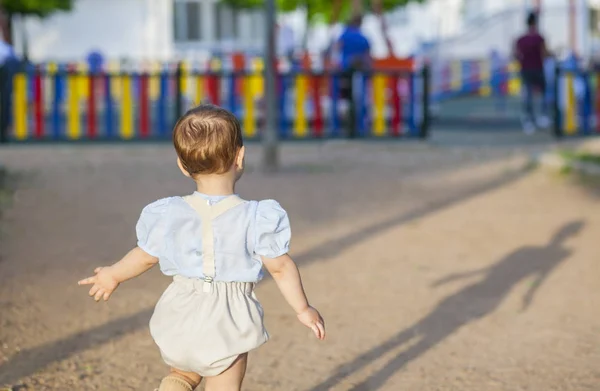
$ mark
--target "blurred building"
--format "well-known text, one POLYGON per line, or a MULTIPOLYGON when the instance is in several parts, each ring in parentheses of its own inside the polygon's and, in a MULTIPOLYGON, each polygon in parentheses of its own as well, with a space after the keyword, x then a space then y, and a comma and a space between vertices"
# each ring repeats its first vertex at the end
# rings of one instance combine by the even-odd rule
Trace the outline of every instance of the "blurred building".
POLYGON ((257 50, 261 48, 264 37, 264 20, 260 10, 252 11, 233 10, 215 0, 76 0, 72 12, 55 14, 46 19, 30 18, 14 21, 15 47, 21 48, 23 22, 29 39, 30 58, 35 61, 56 60, 79 60, 92 51, 98 51, 108 58, 163 59, 201 55, 218 50, 229 51, 241 49, 248 50, 257 50))
MULTIPOLYGON (((35 61, 56 60, 80 60, 92 52, 98 52, 107 58, 148 59, 157 60, 187 57, 204 57, 211 53, 235 51, 258 52, 262 51, 265 28, 262 10, 232 10, 215 0, 77 0, 71 13, 58 13, 46 19, 28 18, 24 21, 16 20, 14 26, 15 47, 20 50, 23 24, 29 38, 30 58, 35 61)), ((387 14, 389 30, 395 55, 402 57, 433 50, 436 56, 461 58, 487 56, 493 49, 505 56, 509 55, 513 40, 525 30, 525 15, 538 1, 542 8, 541 30, 546 35, 550 49, 560 52, 569 49, 569 0, 430 0, 417 4, 413 3, 387 14)), ((600 48, 599 19, 600 0, 575 0, 577 7, 576 30, 576 43, 578 54, 588 56, 596 45, 600 48)), ((282 16, 280 52, 288 52, 290 47, 299 44, 306 30, 304 15, 300 12, 282 16)), ((376 18, 366 16, 363 28, 372 43, 375 57, 384 57, 389 55, 376 18)), ((332 32, 324 25, 310 28, 307 48, 313 52, 320 52, 328 46, 332 32)), ((337 32, 341 31, 341 26, 336 26, 337 32)))

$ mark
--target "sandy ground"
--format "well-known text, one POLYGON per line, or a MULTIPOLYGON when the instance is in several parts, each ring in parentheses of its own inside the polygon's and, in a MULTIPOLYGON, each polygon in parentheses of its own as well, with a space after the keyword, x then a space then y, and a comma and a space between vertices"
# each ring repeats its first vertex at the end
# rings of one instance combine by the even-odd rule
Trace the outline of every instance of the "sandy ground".
MULTIPOLYGON (((261 150, 250 146, 250 169, 238 188, 245 198, 276 198, 290 213, 294 231, 292 254, 300 265, 311 302, 322 311, 327 323, 328 340, 318 343, 296 320, 271 279, 264 279, 258 289, 272 341, 251 354, 245 390, 454 390, 459 391, 532 390, 600 390, 600 265, 597 252, 600 234, 599 187, 574 182, 527 166, 527 155, 547 148, 547 144, 515 148, 508 145, 482 148, 410 143, 333 144, 301 144, 283 148, 281 172, 270 176, 255 170, 261 150)), ((191 193, 192 185, 178 174, 169 145, 79 146, 16 146, 0 150, 0 163, 18 176, 13 203, 4 211, 0 243, 0 384, 18 390, 154 390, 166 369, 148 333, 147 324, 155 302, 170 281, 156 270, 122 286, 109 303, 95 304, 75 282, 98 266, 115 261, 135 243, 134 225, 143 205, 163 196, 191 193)))

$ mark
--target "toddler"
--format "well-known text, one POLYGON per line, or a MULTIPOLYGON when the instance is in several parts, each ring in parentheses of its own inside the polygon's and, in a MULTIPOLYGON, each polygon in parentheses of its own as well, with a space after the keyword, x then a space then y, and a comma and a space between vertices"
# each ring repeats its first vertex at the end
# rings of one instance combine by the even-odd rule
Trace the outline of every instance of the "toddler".
POLYGON ((113 266, 96 268, 94 276, 80 281, 80 285, 92 285, 89 293, 96 301, 108 299, 119 284, 142 274, 158 264, 165 275, 173 276, 173 281, 160 298, 150 321, 150 332, 159 349, 163 359, 171 368, 170 374, 161 380, 159 391, 192 391, 206 377, 206 391, 240 391, 246 368, 248 352, 265 343, 269 337, 263 323, 263 310, 254 293, 255 284, 261 279, 263 265, 270 272, 286 300, 296 313, 300 322, 311 329, 319 340, 325 338, 324 322, 318 311, 309 305, 303 289, 298 268, 288 254, 291 233, 289 219, 284 209, 275 200, 245 201, 236 194, 234 189, 243 172, 245 151, 239 122, 233 114, 214 105, 202 105, 187 112, 175 125, 173 139, 178 158, 177 163, 182 173, 196 182, 197 191, 185 197, 170 197, 153 202, 144 208, 136 225, 138 245, 113 266))

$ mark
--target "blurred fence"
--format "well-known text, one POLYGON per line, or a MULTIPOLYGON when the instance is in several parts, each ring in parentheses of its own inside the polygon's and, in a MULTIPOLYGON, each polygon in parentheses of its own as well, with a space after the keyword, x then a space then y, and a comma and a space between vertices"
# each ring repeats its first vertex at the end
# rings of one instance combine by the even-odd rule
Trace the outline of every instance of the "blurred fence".
POLYGON ((593 70, 587 71, 575 69, 566 69, 556 68, 556 74, 555 93, 559 98, 554 101, 554 113, 555 135, 558 137, 567 136, 600 134, 600 70, 593 70))
MULTIPOLYGON (((259 138, 264 120, 263 91, 263 73, 250 71, 204 72, 188 69, 181 63, 177 68, 156 72, 101 72, 95 73, 35 67, 15 75, 13 82, 13 107, 10 139, 17 141, 37 140, 154 139, 169 138, 174 121, 188 108, 202 102, 209 102, 225 107, 240 118, 245 138, 259 138)), ((418 72, 404 71, 386 71, 356 74, 354 79, 357 133, 359 137, 398 137, 405 136, 424 137, 427 133, 428 76, 427 69, 418 72)), ((286 139, 335 138, 344 136, 344 114, 340 104, 340 74, 327 72, 293 71, 278 75, 278 112, 280 137, 286 139)))
MULTIPOLYGON (((265 118, 263 74, 261 67, 233 60, 231 67, 203 67, 182 63, 151 67, 149 71, 117 71, 105 69, 93 73, 86 69, 48 64, 29 67, 14 76, 9 141, 120 140, 169 139, 174 121, 188 108, 202 102, 210 102, 227 108, 241 120, 245 139, 259 139, 265 118)), ((413 62, 383 66, 375 72, 356 74, 354 82, 356 135, 363 138, 374 137, 427 137, 430 123, 429 106, 464 96, 475 97, 483 102, 488 97, 518 97, 522 92, 518 63, 491 57, 487 59, 452 60, 415 69, 413 62)), ((342 138, 347 136, 346 121, 347 109, 340 98, 341 73, 311 70, 306 66, 280 69, 277 80, 279 134, 282 139, 342 138)), ((555 122, 554 131, 556 137, 597 134, 600 130, 600 71, 584 71, 572 60, 548 66, 547 75, 548 89, 545 98, 552 104, 555 122)), ((518 122, 519 112, 512 114, 518 122)))
POLYGON ((484 97, 493 96, 519 96, 521 92, 521 86, 520 71, 518 63, 514 61, 496 61, 492 59, 466 59, 461 60, 452 60, 435 64, 432 69, 432 102, 437 103, 463 95, 476 95, 484 97))

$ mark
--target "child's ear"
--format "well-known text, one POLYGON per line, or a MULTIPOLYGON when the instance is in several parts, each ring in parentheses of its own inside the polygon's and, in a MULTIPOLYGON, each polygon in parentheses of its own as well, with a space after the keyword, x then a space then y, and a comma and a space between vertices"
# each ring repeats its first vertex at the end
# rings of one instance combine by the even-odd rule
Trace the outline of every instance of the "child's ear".
POLYGON ((239 150, 237 155, 236 158, 236 165, 238 169, 243 169, 244 167, 245 147, 246 146, 242 146, 239 150))
POLYGON ((191 176, 189 172, 184 168, 180 159, 181 158, 177 158, 177 164, 179 168, 183 175, 189 178, 191 178, 191 176))

